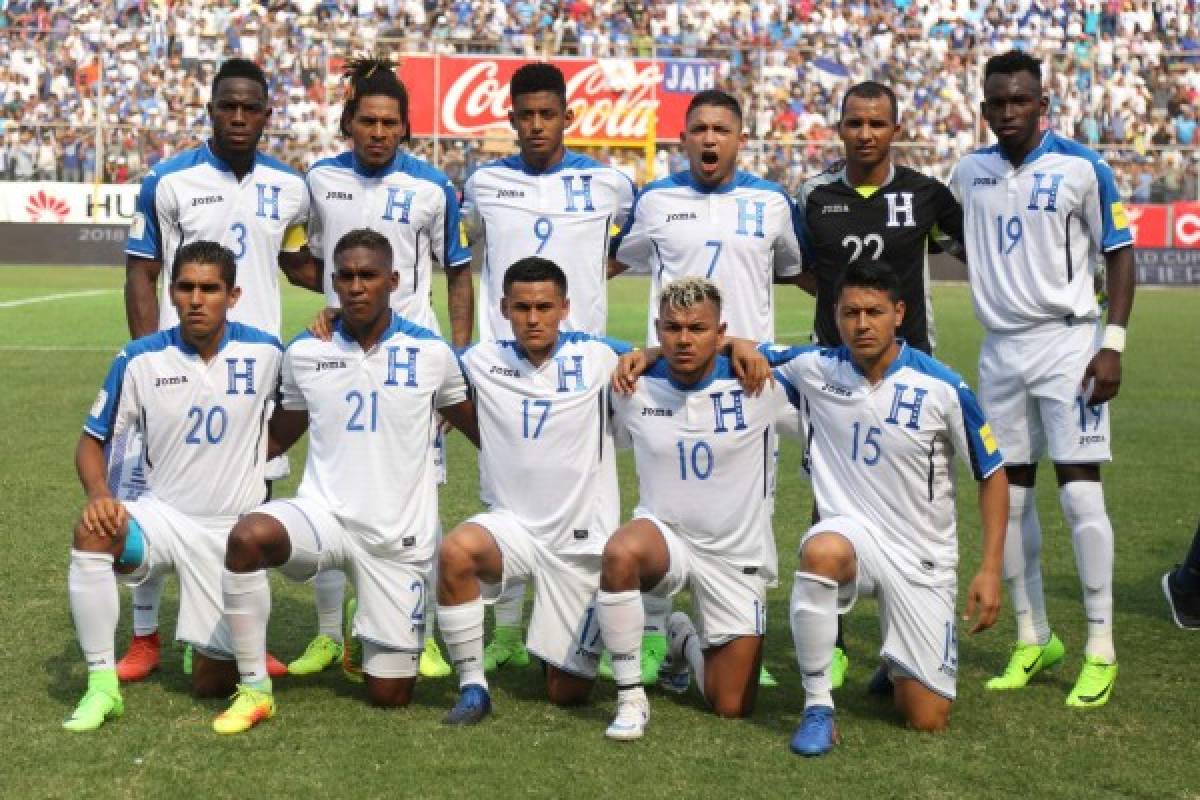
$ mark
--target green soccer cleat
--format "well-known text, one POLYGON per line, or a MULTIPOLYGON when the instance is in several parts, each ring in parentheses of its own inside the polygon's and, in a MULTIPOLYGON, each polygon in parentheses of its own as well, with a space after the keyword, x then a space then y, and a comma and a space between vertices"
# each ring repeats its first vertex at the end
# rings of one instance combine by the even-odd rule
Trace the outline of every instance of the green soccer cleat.
POLYGON ((453 669, 445 660, 435 639, 430 637, 425 640, 425 645, 419 660, 419 674, 426 678, 442 678, 453 674, 453 669))
POLYGON ((1082 668, 1074 686, 1066 701, 1067 706, 1078 708, 1093 708, 1105 705, 1111 696, 1117 675, 1118 666, 1115 662, 1109 663, 1097 657, 1085 655, 1082 668))
POLYGON ((357 602, 355 597, 349 597, 345 602, 343 621, 342 671, 345 678, 353 682, 360 683, 364 681, 362 669, 362 649, 361 642, 353 636, 353 623, 357 608, 357 602))
POLYGON ((666 634, 644 634, 641 643, 641 653, 640 657, 642 682, 644 686, 652 686, 658 683, 659 670, 667 656, 668 648, 666 634))
POLYGON ((287 665, 287 671, 289 675, 305 676, 319 673, 342 659, 342 644, 325 634, 318 634, 308 645, 302 655, 287 665))
POLYGON ((485 646, 484 659, 485 672, 491 672, 499 668, 512 667, 527 667, 530 662, 530 657, 524 643, 522 633, 519 627, 511 626, 496 626, 492 641, 485 646))
POLYGON ((213 730, 219 734, 235 734, 244 732, 275 715, 276 707, 272 692, 256 689, 244 684, 239 684, 230 708, 218 716, 213 723, 213 730))
POLYGON ((89 687, 70 717, 62 723, 63 729, 74 732, 83 732, 97 730, 109 719, 115 719, 123 714, 124 707, 115 670, 101 670, 89 674, 89 687))
POLYGON ((830 668, 831 689, 839 689, 843 686, 849 667, 849 660, 847 655, 843 649, 835 646, 833 651, 832 660, 830 668))
POLYGON ((1003 673, 986 681, 986 688, 990 690, 1010 690, 1024 688, 1034 676, 1043 670, 1054 667, 1062 661, 1066 651, 1060 639, 1053 632, 1048 642, 1044 645, 1017 643, 1003 673))
POLYGON ((767 688, 773 688, 778 686, 778 682, 768 670, 765 665, 760 665, 759 682, 759 686, 767 688))

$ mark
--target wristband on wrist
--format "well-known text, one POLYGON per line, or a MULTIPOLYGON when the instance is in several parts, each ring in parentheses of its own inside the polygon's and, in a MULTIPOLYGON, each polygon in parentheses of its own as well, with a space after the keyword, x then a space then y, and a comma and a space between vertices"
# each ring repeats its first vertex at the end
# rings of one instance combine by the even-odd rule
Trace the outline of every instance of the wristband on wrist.
POLYGON ((1125 327, 1117 325, 1110 324, 1105 327, 1103 338, 1101 344, 1101 349, 1109 349, 1121 354, 1125 348, 1127 332, 1125 327))

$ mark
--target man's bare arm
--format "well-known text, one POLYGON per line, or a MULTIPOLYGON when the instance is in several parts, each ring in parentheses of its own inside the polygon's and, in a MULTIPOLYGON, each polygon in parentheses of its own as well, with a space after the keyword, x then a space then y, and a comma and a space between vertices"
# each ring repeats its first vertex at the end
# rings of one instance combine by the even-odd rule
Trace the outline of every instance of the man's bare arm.
POLYGON ((448 312, 451 328, 451 343, 454 348, 461 349, 470 344, 474 323, 474 288, 470 266, 468 264, 458 268, 446 269, 447 283, 447 296, 448 312))
POLYGON ((157 291, 157 282, 163 266, 161 260, 147 259, 131 255, 127 257, 124 293, 127 324, 131 338, 136 339, 157 332, 159 325, 159 309, 157 291))

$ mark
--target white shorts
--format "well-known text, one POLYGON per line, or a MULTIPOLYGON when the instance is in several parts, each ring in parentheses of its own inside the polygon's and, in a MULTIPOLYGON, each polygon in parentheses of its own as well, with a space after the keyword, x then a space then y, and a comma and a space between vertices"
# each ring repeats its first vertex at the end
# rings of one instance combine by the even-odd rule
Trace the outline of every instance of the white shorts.
POLYGON ((881 548, 880 540, 864 522, 848 516, 838 516, 819 521, 802 537, 801 546, 816 533, 836 532, 850 541, 855 550, 857 563, 857 581, 839 588, 839 613, 843 614, 851 610, 859 594, 878 598, 882 636, 881 657, 887 662, 891 676, 913 678, 935 693, 951 700, 955 699, 958 656, 955 620, 956 585, 929 586, 911 582, 894 565, 881 548))
POLYGON ((633 517, 653 523, 665 540, 669 556, 669 565, 665 577, 650 593, 662 596, 673 596, 686 587, 690 587, 693 601, 694 621, 700 639, 707 648, 720 646, 735 638, 746 636, 763 636, 765 632, 767 579, 761 568, 736 566, 723 557, 697 550, 688 539, 660 520, 639 510, 633 517))
POLYGON ((601 554, 560 554, 553 552, 527 530, 515 515, 505 510, 494 510, 473 516, 467 521, 485 528, 491 534, 502 554, 503 570, 501 584, 482 584, 485 603, 494 603, 506 587, 515 582, 534 581, 534 598, 526 644, 529 651, 548 664, 573 675, 589 679, 594 678, 603 646, 595 616, 595 595, 600 583, 601 554))
POLYGON ((1088 321, 1069 325, 1064 322, 1043 324, 1031 330, 1008 334, 987 334, 979 358, 980 399, 1007 465, 1035 464, 1047 450, 1053 463, 1088 464, 1111 461, 1109 410, 1106 404, 1090 407, 1080 382, 1089 362, 1098 349, 1099 324, 1088 321))
POLYGON ((178 575, 180 591, 176 638, 189 643, 217 659, 232 659, 233 645, 223 608, 222 575, 229 532, 237 521, 235 517, 201 518, 185 515, 152 496, 146 495, 124 505, 143 532, 144 552, 142 563, 131 573, 117 576, 123 583, 134 585, 172 571, 178 575))
MULTIPOLYGON (((286 528, 291 545, 290 558, 279 570, 288 578, 299 581, 311 580, 318 572, 330 569, 344 570, 353 585, 357 599, 357 609, 353 623, 353 634, 363 640, 365 654, 369 643, 387 650, 418 655, 423 646, 427 601, 430 597, 432 560, 413 562, 384 558, 367 552, 357 540, 323 504, 311 499, 293 498, 269 502, 254 511, 275 517, 286 528)), ((398 677, 371 672, 364 656, 364 671, 377 677, 398 677)))

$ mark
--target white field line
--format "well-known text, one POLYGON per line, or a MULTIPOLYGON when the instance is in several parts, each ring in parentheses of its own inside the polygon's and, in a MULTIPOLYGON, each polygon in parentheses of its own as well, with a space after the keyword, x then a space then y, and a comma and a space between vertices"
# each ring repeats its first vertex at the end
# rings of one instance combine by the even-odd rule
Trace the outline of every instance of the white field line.
POLYGON ((103 346, 70 346, 42 345, 19 345, 0 345, 0 352, 19 352, 42 353, 73 352, 86 353, 90 352, 116 354, 121 349, 121 345, 103 346))
POLYGON ((81 291, 58 293, 0 302, 0 309, 11 308, 63 299, 94 296, 118 293, 120 289, 94 289, 81 291))

